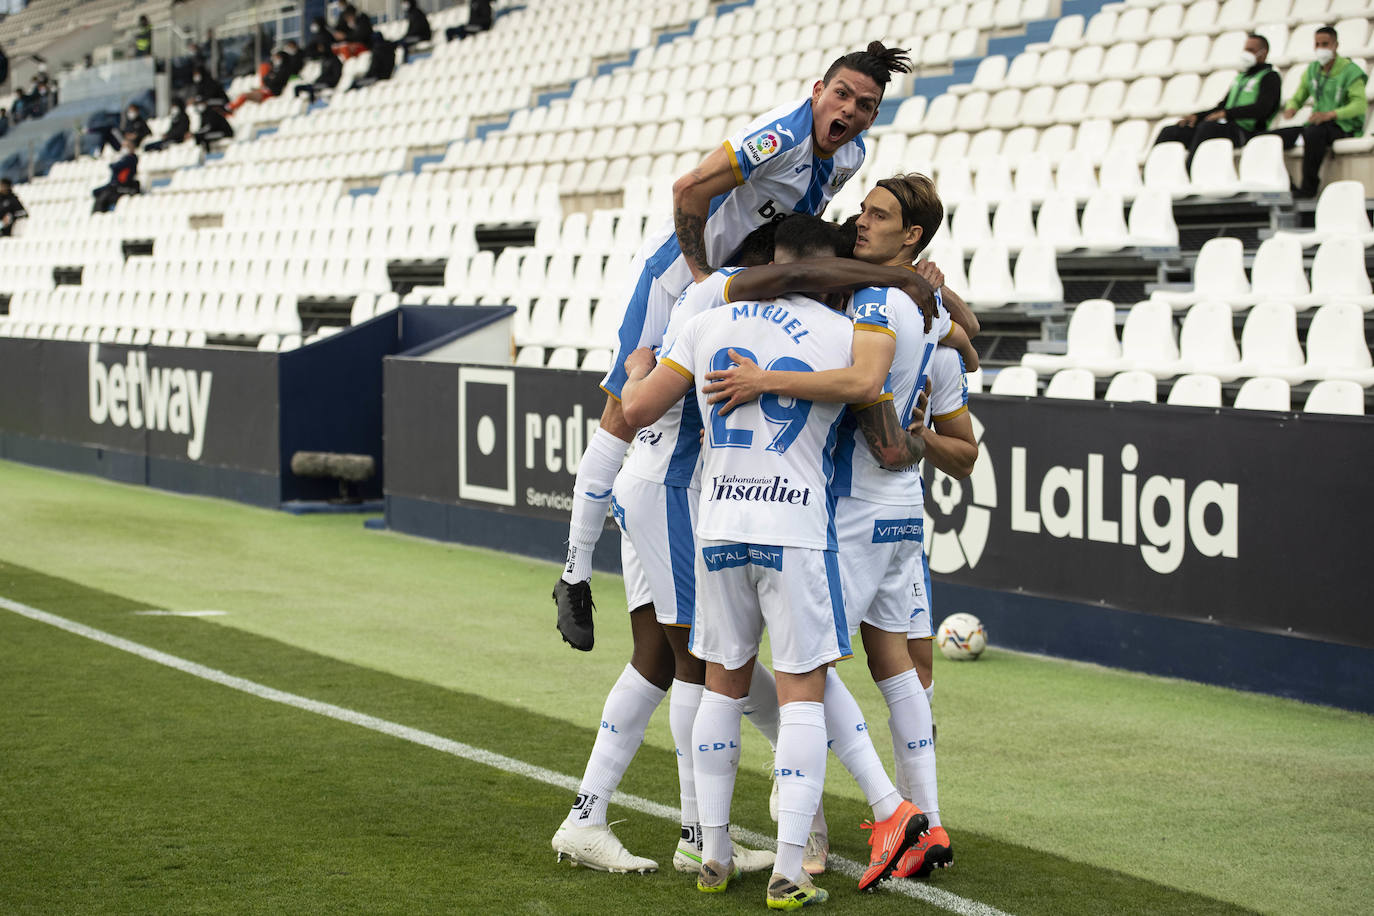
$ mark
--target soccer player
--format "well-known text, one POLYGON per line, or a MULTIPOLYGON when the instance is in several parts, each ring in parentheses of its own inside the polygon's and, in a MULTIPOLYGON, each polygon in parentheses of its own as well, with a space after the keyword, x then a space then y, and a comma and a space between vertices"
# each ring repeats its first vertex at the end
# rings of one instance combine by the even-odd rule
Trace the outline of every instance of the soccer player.
POLYGON ((770 111, 727 140, 697 167, 674 182, 674 218, 646 241, 636 257, 612 367, 601 384, 608 396, 598 430, 591 438, 578 467, 569 530, 569 547, 565 568, 553 591, 559 632, 572 647, 589 652, 594 640, 590 583, 592 554, 602 529, 613 482, 635 428, 625 420, 619 401, 625 378, 624 360, 635 348, 660 344, 672 304, 691 282, 705 279, 716 265, 728 263, 746 235, 757 226, 790 213, 821 214, 829 200, 862 165, 865 150, 860 134, 874 122, 891 73, 911 70, 905 52, 876 42, 837 59, 814 85, 809 98, 770 111))
MULTIPOLYGON (((780 801, 777 861, 766 895, 769 908, 790 909, 827 899, 803 871, 803 850, 823 786, 826 752, 824 700, 827 664, 850 655, 836 555, 834 505, 829 489, 833 467, 832 454, 843 405, 766 396, 727 417, 695 393, 706 430, 696 563, 697 611, 691 635, 691 652, 707 661, 706 684, 693 730, 693 755, 704 848, 697 888, 706 892, 722 892, 737 874, 727 830, 739 748, 741 714, 765 624, 769 630, 781 710, 775 759, 780 801)), ((841 313, 805 296, 791 295, 774 300, 740 302, 689 319, 655 368, 651 350, 640 348, 627 360, 623 402, 629 423, 653 423, 714 367, 729 364, 731 351, 746 352, 772 366, 806 373, 849 366, 854 324, 841 313)), ((925 818, 912 803, 899 799, 890 816, 875 828, 875 856, 859 887, 867 887, 886 876, 926 826, 925 818)), ((779 226, 775 247, 778 261, 838 253, 836 230, 816 218, 800 217, 779 226)))
MULTIPOLYGON (((841 569, 850 630, 862 632, 871 672, 890 709, 900 780, 909 786, 934 786, 929 702, 911 662, 907 640, 913 601, 923 584, 921 483, 905 449, 905 431, 870 416, 874 404, 851 407, 843 424, 836 455, 835 492, 841 499, 837 513, 841 569)), ((732 358, 736 366, 709 374, 708 396, 723 413, 759 394, 854 402, 875 368, 883 374, 885 397, 896 400, 898 416, 912 417, 937 342, 948 333, 942 325, 926 331, 922 314, 911 299, 892 289, 870 288, 853 295, 849 311, 855 323, 855 365, 840 372, 812 373, 762 371, 755 361, 732 358), (860 341, 875 358, 859 366, 860 341)), ((942 222, 943 208, 930 179, 920 175, 901 175, 879 182, 865 199, 856 227, 855 255, 879 263, 910 266, 942 222)), ((863 715, 834 670, 828 674, 825 708, 832 749, 858 782, 877 815, 897 790, 885 773, 869 738, 863 715)), ((921 839, 896 867, 900 877, 952 859, 948 837, 941 827, 921 839)), ((813 832, 811 870, 824 868, 824 818, 818 818, 813 832)), ((938 828, 938 806, 930 821, 938 828)), ((940 321, 951 324, 943 310, 940 321)))
MULTIPOLYGON (((939 346, 931 360, 927 391, 918 397, 915 423, 907 430, 925 441, 925 461, 957 480, 970 476, 980 452, 968 408, 968 392, 964 361, 957 351, 939 346)), ((925 849, 915 848, 907 854, 911 861, 900 862, 896 871, 903 876, 923 877, 934 867, 946 867, 952 863, 952 847, 939 821, 933 721, 930 734, 917 736, 915 748, 900 738, 896 727, 892 731, 895 760, 909 759, 909 766, 897 768, 899 792, 923 809, 932 822, 928 836, 923 838, 925 849), (920 862, 913 857, 924 852, 920 862)), ((915 589, 916 599, 908 630, 908 652, 928 701, 933 703, 933 606, 928 564, 923 548, 919 554, 921 577, 915 589)))
MULTIPOLYGON (((701 696, 705 666, 688 651, 688 633, 693 617, 695 586, 693 551, 694 514, 700 488, 696 473, 701 421, 694 396, 689 396, 640 434, 614 485, 612 512, 622 530, 622 555, 634 645, 632 660, 606 699, 598 735, 573 807, 552 840, 555 851, 579 864, 608 871, 644 871, 658 867, 653 860, 631 855, 606 826, 606 807, 643 738, 645 727, 671 679, 670 725, 677 749, 682 805, 681 840, 672 862, 679 871, 697 871, 701 863, 701 832, 698 824, 691 751, 691 728, 701 696)), ((674 308, 664 342, 668 346, 685 321, 702 311, 734 301, 767 299, 801 289, 848 292, 877 282, 905 286, 913 296, 927 296, 931 288, 907 270, 846 259, 808 260, 758 267, 772 258, 774 222, 752 231, 741 250, 738 267, 723 268, 701 283, 689 286, 674 308)), ((744 713, 774 747, 777 739, 777 695, 770 672, 756 665, 744 713)), ((760 853, 735 846, 736 860, 744 872, 771 866, 772 852, 760 853)))

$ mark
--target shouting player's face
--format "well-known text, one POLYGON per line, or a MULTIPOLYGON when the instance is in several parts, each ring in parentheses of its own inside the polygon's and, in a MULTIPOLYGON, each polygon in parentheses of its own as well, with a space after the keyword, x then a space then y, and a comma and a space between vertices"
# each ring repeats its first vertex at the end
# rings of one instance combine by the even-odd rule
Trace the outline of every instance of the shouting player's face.
POLYGON ((882 93, 879 87, 869 76, 843 67, 832 78, 828 85, 818 80, 813 89, 813 139, 816 150, 822 156, 830 156, 872 124, 877 115, 882 93))
POLYGON ((854 248, 854 258, 871 263, 881 264, 904 263, 907 259, 901 257, 906 246, 913 245, 919 240, 922 229, 918 226, 904 227, 901 205, 892 193, 881 187, 875 187, 865 198, 861 205, 861 212, 856 222, 857 236, 854 248))

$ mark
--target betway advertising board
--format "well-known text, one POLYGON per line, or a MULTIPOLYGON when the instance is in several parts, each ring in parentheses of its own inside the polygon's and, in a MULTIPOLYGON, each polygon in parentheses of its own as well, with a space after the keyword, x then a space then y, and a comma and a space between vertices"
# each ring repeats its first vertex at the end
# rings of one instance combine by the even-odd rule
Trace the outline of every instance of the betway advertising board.
POLYGON ((1368 596, 1368 520, 1374 511, 1374 481, 1366 468, 1374 439, 1374 419, 1228 410, 1218 411, 1131 404, 974 396, 970 404, 981 453, 972 477, 960 482, 927 468, 926 525, 930 567, 934 576, 956 583, 1374 648, 1374 616, 1368 596))
POLYGON ((277 473, 277 369, 275 355, 218 350, 152 347, 139 348, 108 344, 7 340, 0 366, 0 430, 45 439, 188 462, 272 474, 277 473))

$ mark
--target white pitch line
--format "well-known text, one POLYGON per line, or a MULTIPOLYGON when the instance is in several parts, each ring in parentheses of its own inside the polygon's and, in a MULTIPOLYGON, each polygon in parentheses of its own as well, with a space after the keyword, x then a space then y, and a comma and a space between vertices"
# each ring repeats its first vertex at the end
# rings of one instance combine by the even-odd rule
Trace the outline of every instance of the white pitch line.
POLYGON ((151 609, 131 612, 135 615, 144 616, 202 617, 226 616, 228 612, 221 610, 184 610, 151 609))
MULTIPOLYGON (((182 672, 266 700, 318 714, 573 792, 579 788, 579 779, 500 754, 366 714, 277 689, 181 658, 68 619, 0 596, 0 608, 182 672)), ((918 882, 897 878, 882 885, 883 889, 912 897, 961 916, 1009 916, 997 908, 918 882)), ((625 793, 617 793, 613 800, 618 805, 676 823, 681 809, 625 793)), ((829 857, 827 866, 857 881, 866 866, 838 855, 829 857)), ((775 843, 775 838, 736 827, 740 841, 766 849, 775 843)))

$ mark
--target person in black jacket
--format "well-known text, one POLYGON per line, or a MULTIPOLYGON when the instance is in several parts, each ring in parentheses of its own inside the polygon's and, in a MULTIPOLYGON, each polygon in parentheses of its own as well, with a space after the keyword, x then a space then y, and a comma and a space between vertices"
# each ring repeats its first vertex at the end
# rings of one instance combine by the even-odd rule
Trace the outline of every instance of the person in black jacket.
POLYGON ((123 138, 131 133, 134 137, 135 149, 152 133, 141 110, 131 102, 120 116, 120 121, 117 127, 107 127, 94 132, 99 134, 100 140, 93 153, 97 158, 106 146, 118 151, 123 143, 123 138))
POLYGON ((192 98, 199 98, 208 101, 227 101, 227 95, 222 84, 211 76, 210 72, 203 68, 197 67, 193 72, 192 84, 190 91, 192 98))
POLYGON ((409 22, 405 35, 399 40, 405 51, 405 59, 409 60, 409 50, 419 43, 430 41, 432 37, 432 32, 430 24, 425 14, 419 7, 415 0, 403 0, 401 10, 409 22))
POLYGON ((212 142, 234 136, 234 130, 227 119, 225 110, 219 102, 197 99, 195 103, 200 120, 200 126, 194 135, 196 141, 208 155, 212 142))
POLYGON ((94 203, 92 212, 107 212, 113 209, 120 196, 140 193, 141 189, 136 177, 138 162, 134 135, 130 133, 125 135, 121 156, 110 164, 111 179, 108 184, 93 190, 94 203))
POLYGON ((314 60, 322 60, 326 54, 332 54, 333 36, 323 16, 317 16, 310 22, 305 51, 307 59, 314 60))
POLYGON ((174 99, 171 104, 171 119, 166 132, 162 138, 154 142, 146 144, 145 150, 150 152, 159 151, 171 145, 178 144, 186 140, 191 134, 189 117, 186 111, 185 104, 181 99, 174 99))
POLYGON ((299 76, 305 61, 305 55, 298 42, 293 39, 285 42, 282 50, 288 79, 299 76))
POLYGON ((294 91, 297 96, 306 95, 312 104, 323 90, 337 88, 342 72, 342 63, 334 53, 329 45, 325 45, 325 52, 321 62, 321 69, 318 78, 312 83, 301 82, 296 84, 294 91))
POLYGON ((13 192, 11 180, 0 178, 0 237, 11 236, 16 220, 27 216, 27 213, 18 198, 13 192))
POLYGON ((462 39, 470 35, 489 30, 492 26, 493 14, 491 0, 470 0, 468 22, 464 25, 447 28, 445 35, 447 40, 462 39))
POLYGON ((273 51, 270 67, 263 76, 261 88, 245 92, 226 107, 230 115, 247 102, 260 103, 281 94, 287 84, 289 77, 285 55, 281 50, 273 51))
POLYGON ((1268 42, 1262 35, 1249 34, 1239 58, 1240 71, 1224 99, 1213 108, 1185 116, 1176 124, 1162 128, 1155 142, 1180 142, 1188 147, 1187 166, 1191 167, 1193 155, 1199 145, 1206 140, 1220 137, 1230 140, 1234 147, 1243 145, 1252 137, 1267 130, 1280 105, 1281 79, 1277 71, 1267 64, 1268 42))

